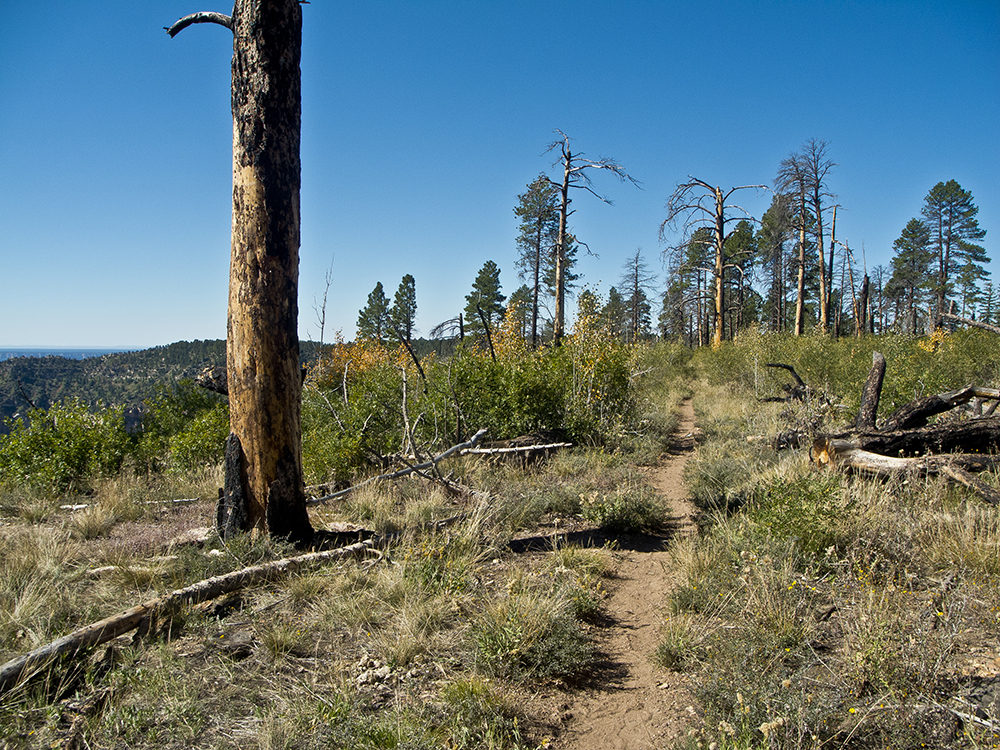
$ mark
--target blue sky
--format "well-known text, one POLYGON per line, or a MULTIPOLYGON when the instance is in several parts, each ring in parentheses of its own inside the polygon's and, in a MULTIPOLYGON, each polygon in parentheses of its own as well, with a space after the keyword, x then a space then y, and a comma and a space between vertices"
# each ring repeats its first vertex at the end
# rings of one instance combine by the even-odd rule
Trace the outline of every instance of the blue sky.
MULTIPOLYGON (((640 189, 596 173, 594 187, 614 201, 613 207, 579 192, 570 226, 598 257, 581 258, 582 282, 602 293, 619 280, 624 260, 640 246, 651 269, 661 272, 658 230, 669 194, 690 174, 723 187, 772 181, 780 161, 810 138, 824 139, 837 166, 828 182, 840 205, 838 233, 871 267, 889 262, 893 242, 936 182, 954 179, 974 195, 989 257, 998 259, 1000 230, 1000 4, 993 0, 817 2, 532 0, 528 2, 314 0, 303 8, 302 236, 299 311, 302 338, 319 338, 314 306, 331 263, 334 277, 327 309, 327 341, 337 328, 351 339, 358 312, 378 280, 391 298, 404 273, 416 277, 419 333, 460 312, 478 270, 487 259, 497 262, 507 295, 519 285, 514 265, 517 197, 541 170, 556 176, 547 148, 560 128, 587 157, 614 156, 641 185, 640 189)), ((231 119, 229 106, 231 38, 222 26, 193 26, 171 41, 162 28, 194 10, 231 11, 231 4, 209 0, 3 0, 0 14, 0 346, 140 347, 225 336, 231 206, 231 119)), ((749 194, 740 200, 759 217, 771 198, 749 194)))

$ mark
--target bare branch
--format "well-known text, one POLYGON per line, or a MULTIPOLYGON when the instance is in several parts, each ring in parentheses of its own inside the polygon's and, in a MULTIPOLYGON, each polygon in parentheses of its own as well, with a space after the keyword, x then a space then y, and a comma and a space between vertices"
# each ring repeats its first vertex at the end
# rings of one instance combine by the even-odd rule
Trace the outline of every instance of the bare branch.
POLYGON ((216 12, 197 12, 184 17, 175 22, 172 26, 164 28, 171 38, 175 37, 179 32, 191 25, 203 23, 212 23, 224 26, 233 32, 233 20, 231 16, 216 12))

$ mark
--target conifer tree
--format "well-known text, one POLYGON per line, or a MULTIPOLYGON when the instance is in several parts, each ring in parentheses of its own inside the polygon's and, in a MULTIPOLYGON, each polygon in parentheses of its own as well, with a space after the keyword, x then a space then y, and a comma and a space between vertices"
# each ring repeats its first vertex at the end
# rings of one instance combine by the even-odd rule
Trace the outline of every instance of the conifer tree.
POLYGON ((526 285, 522 285, 511 295, 508 301, 508 315, 515 314, 518 334, 527 341, 532 341, 533 331, 538 330, 533 327, 535 323, 532 316, 533 291, 526 285))
POLYGON ((391 329, 391 320, 389 312, 389 302, 384 292, 382 283, 378 282, 372 292, 368 295, 367 304, 359 313, 357 324, 357 337, 384 344, 389 337, 391 329))
POLYGON ((897 315, 897 326, 902 319, 907 333, 916 334, 918 312, 930 287, 929 280, 930 266, 933 258, 930 231, 924 223, 914 217, 907 223, 900 236, 893 244, 894 254, 891 262, 892 274, 886 286, 886 295, 896 303, 897 315))
POLYGON ((498 325, 503 320, 505 296, 501 293, 500 270, 494 261, 488 260, 480 270, 473 284, 472 292, 466 296, 467 304, 464 311, 466 333, 475 336, 480 336, 486 333, 479 310, 481 311, 491 329, 498 325))
POLYGON ((393 304, 389 312, 389 318, 394 331, 402 335, 404 341, 410 343, 415 327, 416 310, 417 306, 416 302, 415 281, 413 275, 407 274, 403 277, 395 294, 393 304))
POLYGON ((651 323, 650 318, 651 309, 647 293, 656 279, 655 275, 648 272, 646 264, 642 257, 642 251, 639 247, 623 266, 623 272, 620 282, 624 295, 624 303, 626 314, 624 337, 627 342, 636 342, 649 336, 651 323))
POLYGON ((931 235, 931 246, 936 260, 936 271, 932 278, 932 288, 934 296, 933 327, 941 327, 942 313, 947 312, 947 299, 954 289, 955 276, 961 271, 965 279, 984 278, 987 274, 982 264, 990 262, 984 249, 973 242, 984 239, 986 232, 978 226, 977 216, 979 209, 973 202, 971 192, 964 190, 954 179, 936 184, 927 195, 922 213, 931 235))
POLYGON ((609 289, 608 297, 601 314, 607 328, 613 336, 624 339, 627 331, 628 311, 624 298, 617 288, 613 286, 609 289))
POLYGON ((519 269, 519 278, 527 281, 530 293, 531 347, 538 346, 538 322, 540 307, 540 298, 550 268, 554 276, 554 250, 558 241, 559 219, 558 190, 543 173, 527 186, 527 191, 519 196, 519 203, 513 211, 521 221, 516 242, 518 253, 516 264, 519 269))

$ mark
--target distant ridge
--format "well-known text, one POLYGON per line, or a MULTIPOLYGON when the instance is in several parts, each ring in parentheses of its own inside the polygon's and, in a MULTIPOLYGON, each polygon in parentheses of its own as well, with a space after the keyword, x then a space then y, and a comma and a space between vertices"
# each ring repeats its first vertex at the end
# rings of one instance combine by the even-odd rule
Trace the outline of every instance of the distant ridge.
POLYGON ((16 414, 28 411, 31 403, 46 410, 55 402, 76 397, 95 408, 97 404, 134 406, 155 395, 157 388, 184 378, 192 378, 206 367, 225 364, 225 340, 185 341, 138 351, 105 351, 89 348, 38 350, 11 348, 2 352, 16 352, 15 356, 0 360, 0 432, 7 432, 6 421, 16 414), (73 354, 85 355, 81 357, 67 356, 73 354), (41 356, 29 354, 46 352, 41 356))
POLYGON ((40 358, 53 356, 79 360, 91 357, 103 356, 107 354, 140 351, 139 347, 110 348, 90 347, 79 347, 75 348, 69 347, 58 348, 52 347, 0 347, 0 362, 17 357, 35 357, 40 358))

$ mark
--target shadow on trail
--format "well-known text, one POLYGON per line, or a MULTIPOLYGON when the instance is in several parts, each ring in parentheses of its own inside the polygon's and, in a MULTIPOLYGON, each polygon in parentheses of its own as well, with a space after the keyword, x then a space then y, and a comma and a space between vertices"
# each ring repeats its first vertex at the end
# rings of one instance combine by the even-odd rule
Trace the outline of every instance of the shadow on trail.
POLYGON ((599 548, 610 547, 620 550, 640 552, 655 552, 665 550, 678 535, 680 524, 671 517, 667 522, 664 530, 656 534, 623 534, 598 528, 557 532, 511 540, 509 544, 511 550, 518 554, 531 552, 550 551, 558 547, 571 546, 590 548, 599 548))

